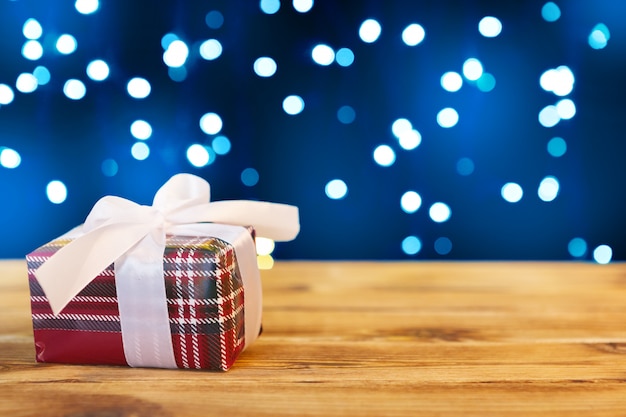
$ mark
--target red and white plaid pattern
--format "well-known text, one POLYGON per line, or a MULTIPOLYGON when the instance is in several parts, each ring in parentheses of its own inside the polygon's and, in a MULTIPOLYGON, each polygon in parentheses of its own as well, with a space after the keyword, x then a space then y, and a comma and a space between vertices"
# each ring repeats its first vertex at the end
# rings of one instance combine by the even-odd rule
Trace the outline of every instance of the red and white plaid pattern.
MULTIPOLYGON (((243 283, 232 246, 218 238, 168 236, 163 260, 164 276, 170 326, 176 363, 179 368, 226 370, 230 368, 244 347, 244 292, 243 283)), ((32 313, 37 360, 43 362, 127 365, 124 356, 113 265, 109 266, 77 295, 57 317, 53 315, 44 293, 34 275, 34 271, 47 259, 70 241, 66 239, 56 239, 26 256, 28 266, 32 313)))

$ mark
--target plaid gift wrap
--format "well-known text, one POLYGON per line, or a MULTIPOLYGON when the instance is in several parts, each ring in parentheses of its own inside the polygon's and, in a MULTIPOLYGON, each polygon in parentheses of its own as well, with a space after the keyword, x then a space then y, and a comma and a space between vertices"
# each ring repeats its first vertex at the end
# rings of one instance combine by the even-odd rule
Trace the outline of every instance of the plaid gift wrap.
MULTIPOLYGON (((175 236, 168 235, 163 260, 164 275, 170 331, 177 368, 188 368, 228 371, 245 346, 244 300, 245 292, 233 246, 218 238, 175 236)), ((104 270, 75 297, 70 302, 58 316, 53 314, 47 299, 33 272, 72 239, 61 237, 27 255, 36 356, 37 361, 80 364, 128 365, 124 354, 113 263, 104 270)), ((254 236, 254 229, 249 226, 248 231, 254 236)))

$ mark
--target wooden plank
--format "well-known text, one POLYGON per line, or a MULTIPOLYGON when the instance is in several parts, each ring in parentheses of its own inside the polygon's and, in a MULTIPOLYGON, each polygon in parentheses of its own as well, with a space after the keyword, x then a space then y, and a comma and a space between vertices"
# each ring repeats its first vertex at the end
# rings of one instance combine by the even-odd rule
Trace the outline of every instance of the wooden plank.
POLYGON ((626 415, 626 264, 596 265, 584 263, 537 263, 283 262, 264 272, 264 334, 227 373, 40 364, 34 362, 25 265, 20 261, 1 261, 0 272, 0 415, 23 416, 40 415, 61 416, 310 415, 469 415, 577 415, 583 413, 602 416, 626 415))

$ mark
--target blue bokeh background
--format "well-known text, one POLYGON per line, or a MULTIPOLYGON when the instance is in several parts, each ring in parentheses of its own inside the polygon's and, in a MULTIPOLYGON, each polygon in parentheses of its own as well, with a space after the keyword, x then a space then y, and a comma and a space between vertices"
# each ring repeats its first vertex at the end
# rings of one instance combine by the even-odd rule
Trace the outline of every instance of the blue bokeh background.
POLYGON ((626 2, 605 0, 558 2, 562 15, 552 23, 541 18, 544 1, 509 2, 477 0, 361 2, 317 0, 307 14, 295 11, 291 1, 282 1, 276 14, 264 13, 259 2, 207 1, 102 1, 96 14, 78 14, 73 1, 0 0, 0 81, 16 90, 13 102, 0 106, 0 148, 18 151, 22 161, 16 168, 0 167, 0 257, 20 257, 83 221, 92 206, 102 195, 115 194, 148 205, 155 191, 174 173, 191 172, 210 181, 214 200, 247 198, 295 204, 300 207, 302 228, 297 241, 278 244, 274 256, 280 259, 593 259, 593 250, 601 244, 612 248, 612 261, 626 259, 625 137, 626 103, 626 2), (568 65, 576 79, 570 98, 576 103, 576 116, 547 129, 537 121, 540 110, 560 99, 540 87, 539 78, 547 69, 568 65), (198 120, 207 112, 219 113, 232 149, 225 155, 212 155, 211 163, 201 168, 191 166, 185 152, 194 142, 210 147, 214 137, 201 131, 198 120), (484 93, 466 80, 459 92, 446 92, 439 83, 443 72, 461 71, 464 60, 475 56, 496 80, 495 89, 484 93), (172 32, 191 47, 184 81, 173 81, 163 60, 162 37, 172 32), (31 17, 42 25, 43 56, 35 61, 22 57, 23 25, 31 17), (310 51, 320 43, 351 50, 356 58, 350 66, 315 64, 310 51), (148 159, 136 161, 129 150, 136 141, 128 128, 137 119, 147 120, 153 128, 148 159), (407 118, 422 135, 421 145, 409 152, 399 147, 390 127, 397 118, 407 118), (45 66, 51 74, 50 82, 27 94, 14 88, 19 73, 32 73, 36 66, 45 66), (110 65, 110 75, 103 83, 89 80, 84 69, 92 59, 103 59, 110 65), (125 86, 132 77, 143 77, 152 84, 150 96, 139 100, 129 96, 125 86), (537 196, 538 184, 548 175, 559 178, 559 195, 547 203, 537 196), (427 31, 423 43, 408 47, 400 38, 404 27, 417 22, 427 31), (382 24, 381 37, 368 44, 359 38, 359 25, 370 17, 382 24), (480 35, 477 23, 485 16, 495 16, 503 23, 502 33, 493 39, 480 35), (264 78, 253 73, 253 62, 260 56, 271 56, 279 66, 275 76, 264 78), (216 60, 203 60, 196 50, 205 39, 218 39, 224 50, 216 60), (88 91, 82 100, 71 100, 62 93, 66 79, 82 79, 88 91), (395 163, 384 168, 373 161, 373 150, 384 143, 396 151, 395 163), (610 38, 604 48, 593 49, 588 36, 599 22, 610 28, 610 38), (68 189, 66 201, 55 205, 46 196, 46 185, 60 179, 68 189), (420 194, 423 204, 415 213, 405 213, 400 206, 400 197, 410 189, 420 194), (67 56, 56 52, 54 41, 63 33, 73 34, 79 46, 67 56), (341 178, 349 186, 345 198, 331 200, 324 191, 327 182, 341 178), (428 209, 434 202, 446 202, 452 213, 448 222, 436 223, 429 216, 428 209), (447 129, 436 123, 439 110, 453 106, 459 113, 459 124, 447 129), (296 93, 306 103, 303 112, 291 116, 282 109, 284 97, 296 93), (502 198, 501 187, 513 181, 524 189, 523 199, 513 204, 502 198), (556 158, 546 151, 552 137, 565 138, 567 152, 556 158), (404 253, 401 243, 408 236, 418 237, 421 249, 415 254, 404 253), (257 171, 260 179, 253 187, 243 184, 240 174, 250 167, 257 171), (356 112, 353 123, 341 123, 336 112, 345 105, 356 112), (583 239, 588 249, 578 258, 567 247, 575 238, 583 239), (218 10, 225 20, 219 28, 208 27, 205 16, 218 10), (474 170, 462 176, 456 167, 463 157, 472 161, 474 170), (115 176, 103 171, 104 160, 115 160, 115 176))

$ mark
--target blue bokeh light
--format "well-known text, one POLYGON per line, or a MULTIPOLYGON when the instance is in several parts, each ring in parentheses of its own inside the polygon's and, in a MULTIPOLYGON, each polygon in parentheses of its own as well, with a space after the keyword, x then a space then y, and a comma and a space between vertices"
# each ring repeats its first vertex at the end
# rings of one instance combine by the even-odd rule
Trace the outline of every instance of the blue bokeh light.
POLYGON ((51 78, 51 75, 49 70, 44 66, 38 66, 33 70, 33 74, 36 78, 40 86, 48 84, 51 78))
POLYGON ((259 181, 259 174, 257 170, 253 168, 247 168, 242 171, 241 176, 241 180, 244 185, 248 187, 251 187, 257 185, 259 181))
POLYGON ((115 159, 109 158, 103 161, 101 165, 101 170, 104 176, 109 177, 111 177, 116 176, 119 170, 119 166, 115 159))
POLYGON ((610 38, 610 32, 607 26, 602 23, 598 23, 600 24, 595 25, 588 37, 588 42, 590 46, 594 49, 602 49, 606 47, 610 38))
POLYGON ((205 18, 205 22, 208 27, 212 29, 220 29, 222 26, 224 22, 224 18, 223 14, 219 11, 215 10, 211 10, 213 11, 208 12, 205 18))
POLYGON ((561 11, 559 7, 553 2, 547 2, 542 6, 541 14, 544 20, 548 22, 554 22, 558 20, 561 16, 561 11))
POLYGON ((563 138, 559 137, 554 137, 548 142, 547 146, 547 150, 550 155, 557 158, 562 156, 566 153, 567 149, 567 143, 563 138))
POLYGON ((343 67, 347 67, 353 64, 355 59, 355 56, 352 50, 348 48, 340 48, 335 55, 335 60, 337 64, 343 67))
POLYGON ((442 255, 448 255, 452 250, 452 243, 450 239, 446 237, 440 237, 435 240, 434 244, 434 248, 437 254, 442 255))
POLYGON ((467 176, 471 175, 474 171, 475 167, 474 163, 471 158, 463 157, 465 158, 460 158, 457 162, 456 168, 459 175, 466 176, 467 176))
POLYGON ((231 141, 225 136, 221 135, 215 137, 212 141, 211 145, 215 153, 219 155, 225 155, 230 152, 231 148, 231 141))
POLYGON ((409 236, 404 238, 401 244, 402 251, 408 255, 414 255, 418 254, 421 250, 422 244, 419 238, 415 236, 409 236))
POLYGON ((575 258, 580 258, 584 257, 587 253, 587 244, 585 240, 579 237, 577 237, 570 240, 568 244, 568 251, 571 256, 575 258))
POLYGON ((259 5, 262 12, 269 15, 276 14, 279 10, 281 6, 281 4, 280 0, 260 0, 260 1, 259 5))
POLYGON ((353 123, 356 117, 356 113, 354 109, 350 106, 349 105, 345 105, 341 107, 340 107, 337 112, 337 117, 340 122, 344 124, 349 124, 353 123))

